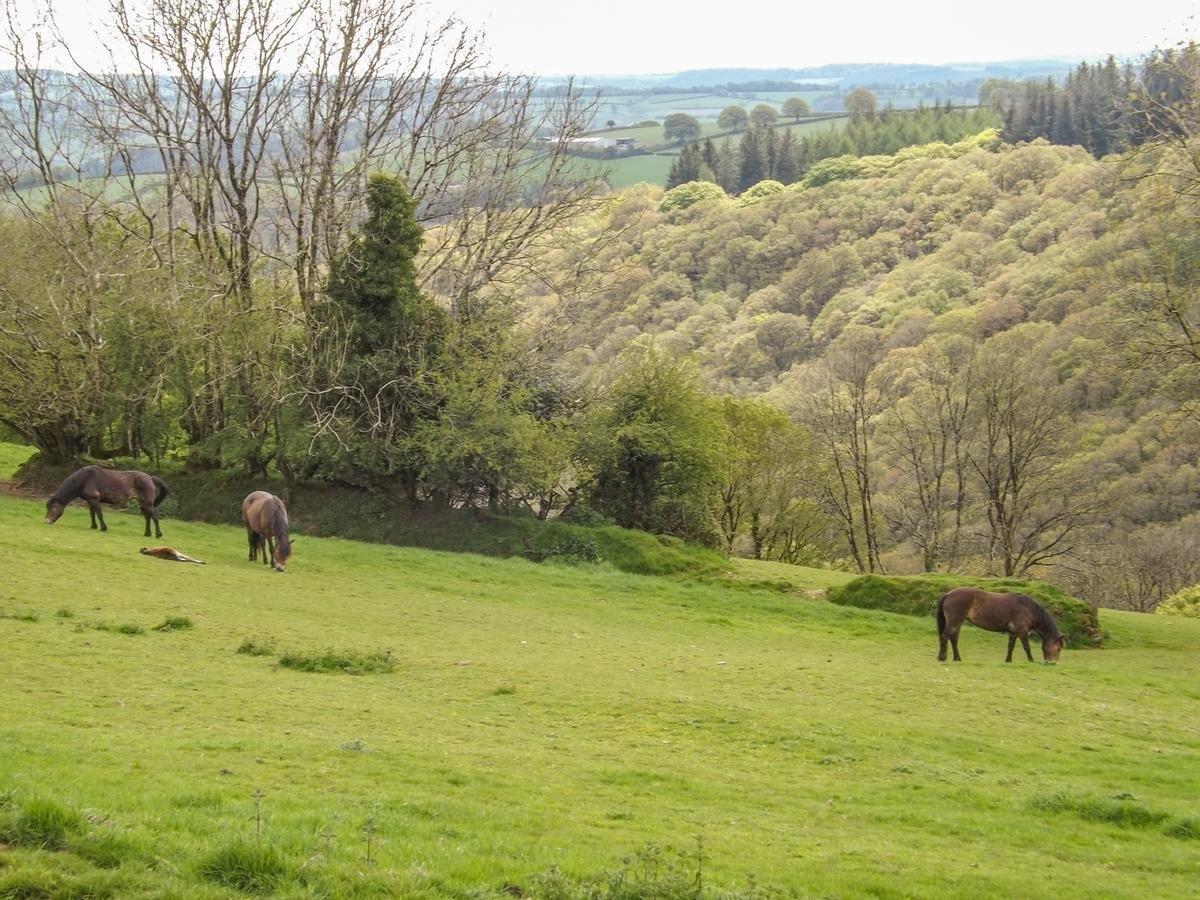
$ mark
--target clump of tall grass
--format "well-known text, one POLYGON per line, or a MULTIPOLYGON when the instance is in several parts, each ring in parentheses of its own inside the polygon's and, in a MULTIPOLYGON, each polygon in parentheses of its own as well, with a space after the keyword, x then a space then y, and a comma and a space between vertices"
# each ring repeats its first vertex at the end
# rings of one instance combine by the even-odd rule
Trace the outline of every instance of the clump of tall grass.
POLYGON ((172 616, 165 619, 160 625, 156 626, 154 630, 160 632, 168 632, 191 629, 193 627, 193 623, 190 618, 183 616, 172 616))
POLYGON ((96 623, 93 627, 95 630, 116 633, 133 636, 145 634, 146 629, 142 626, 131 623, 127 623, 116 625, 105 623, 96 623))
POLYGON ((1087 821, 1101 822, 1125 828, 1149 828, 1158 826, 1168 819, 1168 815, 1148 808, 1141 804, 1125 800, 1088 797, 1075 797, 1063 791, 1034 799, 1034 806, 1043 811, 1059 813, 1069 812, 1087 821))
POLYGON ((1178 839, 1185 840, 1200 840, 1200 818, 1191 817, 1187 817, 1174 822, 1165 829, 1164 833, 1168 836, 1178 839))
POLYGON ((502 890, 515 896, 553 897, 557 900, 592 900, 599 897, 620 900, 654 897, 658 900, 761 900, 783 896, 781 892, 771 887, 752 884, 733 892, 714 890, 705 883, 705 864, 710 858, 705 854, 702 842, 698 841, 694 850, 676 850, 649 844, 624 859, 617 869, 579 878, 567 874, 554 867, 532 878, 528 887, 506 884, 502 890))
POLYGON ((386 673, 394 671, 396 667, 396 661, 390 650, 367 653, 351 650, 336 650, 331 648, 319 651, 285 651, 278 660, 280 666, 300 671, 321 673, 340 672, 356 675, 386 673))
POLYGON ((130 861, 145 863, 153 859, 153 853, 144 846, 129 838, 115 833, 108 829, 92 830, 71 841, 71 849, 74 854, 100 868, 113 870, 130 861))
POLYGON ((248 893, 270 893, 289 875, 290 869, 287 859, 279 849, 273 846, 239 839, 217 848, 200 861, 198 871, 200 877, 207 881, 248 893))
POLYGON ((269 638, 262 639, 250 638, 246 638, 239 646, 235 653, 253 656, 265 656, 274 654, 275 650, 275 643, 273 639, 269 638))
POLYGON ((22 622, 37 623, 40 617, 36 612, 30 611, 23 611, 7 612, 0 609, 0 618, 7 618, 22 622))
POLYGON ((35 849, 61 850, 67 846, 68 838, 82 827, 83 821, 79 813, 48 800, 35 798, 24 803, 10 813, 7 821, 0 825, 0 839, 11 845, 35 849))

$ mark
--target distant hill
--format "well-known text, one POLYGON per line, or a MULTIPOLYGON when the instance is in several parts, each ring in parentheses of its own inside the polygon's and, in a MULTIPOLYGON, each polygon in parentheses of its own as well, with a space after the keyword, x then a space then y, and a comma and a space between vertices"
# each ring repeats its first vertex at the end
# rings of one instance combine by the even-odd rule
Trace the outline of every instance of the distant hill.
POLYGON ((585 79, 590 85, 629 89, 669 88, 681 90, 757 81, 777 81, 819 83, 832 87, 863 85, 889 86, 948 81, 965 81, 993 77, 1022 79, 1064 75, 1074 67, 1075 63, 1063 60, 1009 60, 1005 61, 955 63, 940 65, 881 63, 843 63, 801 68, 708 68, 669 73, 634 75, 588 75, 585 79))

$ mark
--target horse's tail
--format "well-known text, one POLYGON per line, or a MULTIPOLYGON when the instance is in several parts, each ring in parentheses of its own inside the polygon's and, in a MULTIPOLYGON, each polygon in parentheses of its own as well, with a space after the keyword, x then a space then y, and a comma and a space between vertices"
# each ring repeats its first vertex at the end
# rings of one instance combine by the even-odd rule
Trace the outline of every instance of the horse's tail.
POLYGON ((939 636, 945 633, 946 623, 946 619, 944 611, 944 602, 946 595, 944 594, 938 598, 936 606, 936 617, 939 636))
POLYGON ((153 483, 157 490, 156 496, 153 504, 157 508, 165 498, 169 495, 170 491, 166 483, 159 476, 150 476, 153 483))

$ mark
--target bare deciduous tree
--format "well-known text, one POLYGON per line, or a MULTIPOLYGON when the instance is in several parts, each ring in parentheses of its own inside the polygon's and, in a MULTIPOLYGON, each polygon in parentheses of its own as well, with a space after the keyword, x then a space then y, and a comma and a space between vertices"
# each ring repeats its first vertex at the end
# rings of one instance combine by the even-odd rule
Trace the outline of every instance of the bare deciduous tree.
POLYGON ((308 391, 317 336, 339 327, 321 297, 328 265, 363 212, 365 176, 376 169, 400 173, 417 204, 418 219, 427 229, 421 281, 462 319, 474 318, 502 284, 533 264, 547 235, 595 203, 596 175, 571 153, 570 142, 590 124, 592 103, 570 84, 545 91, 530 77, 497 71, 490 65, 481 37, 453 17, 438 22, 418 0, 234 0, 214 6, 197 0, 111 0, 96 24, 109 58, 98 68, 58 36, 51 2, 38 22, 8 3, 8 41, 25 56, 16 70, 31 103, 4 106, 2 147, 19 149, 4 170, 8 185, 58 190, 66 175, 85 191, 85 213, 108 217, 168 277, 163 299, 176 323, 177 352, 171 354, 192 446, 236 430, 244 458, 255 469, 266 464, 273 430, 278 458, 279 407, 286 398, 308 391), (42 63, 38 33, 80 72, 54 73, 42 63))
POLYGON ((878 365, 884 353, 880 331, 866 326, 850 326, 831 344, 824 358, 808 366, 792 392, 791 400, 797 419, 810 430, 824 454, 830 473, 822 495, 829 514, 837 521, 859 572, 883 571, 872 468, 875 461, 873 445, 878 418, 891 400, 891 386, 878 365))
POLYGON ((885 414, 880 430, 882 441, 891 451, 902 479, 891 501, 882 508, 890 526, 914 543, 921 553, 924 571, 931 572, 943 565, 952 569, 960 559, 969 470, 966 455, 967 423, 971 410, 970 369, 974 355, 974 344, 963 336, 949 335, 943 339, 928 341, 910 354, 894 355, 896 391, 905 396, 885 414))
POLYGON ((969 450, 970 463, 981 481, 988 529, 985 538, 988 563, 1008 576, 1026 574, 1031 568, 1060 559, 1071 552, 1073 537, 1095 512, 1095 492, 1088 496, 1067 468, 1067 446, 1071 425, 1056 377, 1040 355, 1038 326, 1025 326, 994 336, 978 352, 972 387, 975 412, 970 423, 974 434, 969 450))

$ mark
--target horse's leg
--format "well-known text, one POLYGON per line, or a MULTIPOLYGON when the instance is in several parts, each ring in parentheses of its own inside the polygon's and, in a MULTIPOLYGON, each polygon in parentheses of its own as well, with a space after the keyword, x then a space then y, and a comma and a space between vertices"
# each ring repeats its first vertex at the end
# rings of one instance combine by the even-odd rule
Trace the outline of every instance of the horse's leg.
POLYGON ((938 661, 946 661, 947 653, 948 639, 947 634, 943 633, 939 635, 939 648, 938 661))
POLYGON ((1031 652, 1027 633, 1022 633, 1020 637, 1026 655, 1029 662, 1035 662, 1031 652))
POLYGON ((103 532, 107 532, 107 526, 104 520, 102 504, 98 498, 85 498, 88 504, 94 519, 98 519, 99 523, 99 529, 103 532))
POLYGON ((1016 633, 1010 633, 1009 635, 1007 655, 1005 659, 1006 663, 1011 663, 1013 650, 1017 639, 1016 633))
POLYGON ((91 523, 90 527, 93 531, 98 528, 96 514, 96 509, 92 502, 89 499, 88 503, 91 523))
POLYGON ((950 638, 953 651, 953 661, 961 661, 957 643, 960 630, 961 630, 961 624, 951 631, 950 638))
POLYGON ((253 562, 257 561, 257 553, 258 545, 257 534, 251 529, 247 527, 248 548, 249 546, 248 557, 248 561, 253 562))
POLYGON ((274 554, 274 541, 272 535, 267 535, 265 538, 265 548, 263 554, 263 561, 264 565, 270 565, 274 554))
MULTIPOLYGON (((142 509, 142 513, 144 517, 145 523, 144 537, 151 537, 151 530, 150 526, 151 522, 151 514, 144 506, 142 509)), ((157 536, 161 537, 161 533, 157 536)))
POLYGON ((162 538, 163 534, 161 528, 157 507, 155 505, 152 509, 152 515, 154 523, 156 535, 157 538, 162 538))

